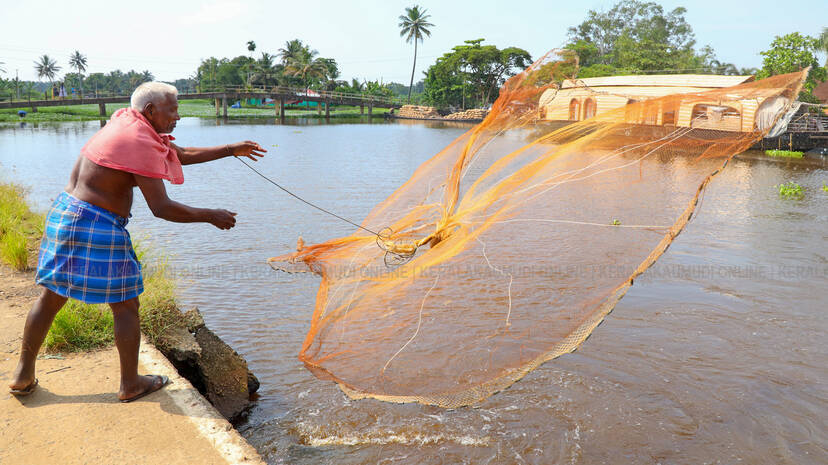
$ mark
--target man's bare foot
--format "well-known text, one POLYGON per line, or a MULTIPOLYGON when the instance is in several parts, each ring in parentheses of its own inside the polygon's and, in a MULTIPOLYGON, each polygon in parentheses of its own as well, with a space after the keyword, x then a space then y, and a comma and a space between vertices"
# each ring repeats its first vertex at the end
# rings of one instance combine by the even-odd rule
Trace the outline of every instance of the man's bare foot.
POLYGON ((137 382, 131 386, 124 386, 123 383, 119 392, 118 397, 121 402, 130 402, 136 400, 161 389, 168 384, 169 380, 166 376, 149 375, 147 376, 138 376, 137 382))
POLYGON ((12 382, 9 385, 10 390, 15 391, 25 390, 27 388, 33 385, 35 381, 35 377, 34 373, 25 373, 22 366, 19 363, 14 373, 12 382))

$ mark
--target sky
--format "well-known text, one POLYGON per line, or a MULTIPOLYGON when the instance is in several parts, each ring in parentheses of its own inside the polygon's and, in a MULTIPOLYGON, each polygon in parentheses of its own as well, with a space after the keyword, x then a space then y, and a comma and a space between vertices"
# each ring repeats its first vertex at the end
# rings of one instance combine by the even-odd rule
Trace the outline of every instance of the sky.
MULTIPOLYGON (((198 0, 121 2, 85 0, 33 3, 16 0, 0 0, 0 60, 4 78, 13 78, 17 71, 21 80, 37 80, 33 62, 45 53, 59 62, 61 74, 69 72, 68 57, 76 49, 88 57, 88 72, 148 70, 159 80, 170 81, 191 76, 203 58, 247 55, 246 41, 256 41, 256 58, 264 51, 275 55, 285 42, 297 37, 324 56, 338 61, 343 79, 353 78, 408 83, 412 70, 413 45, 399 36, 398 18, 414 1, 385 0, 293 1, 198 0)), ((452 1, 423 0, 415 3, 426 9, 433 27, 431 36, 418 46, 415 83, 437 58, 465 40, 483 38, 500 48, 512 46, 523 48, 535 58, 567 43, 567 29, 584 21, 589 10, 608 11, 617 0, 591 0, 556 2, 548 0, 498 1, 494 0, 452 1)), ((828 23, 828 0, 755 0, 747 1, 713 0, 658 1, 668 11, 681 5, 688 9, 685 16, 695 33, 698 47, 711 44, 720 60, 740 67, 761 67, 760 51, 767 49, 774 37, 796 31, 816 37, 828 23)))

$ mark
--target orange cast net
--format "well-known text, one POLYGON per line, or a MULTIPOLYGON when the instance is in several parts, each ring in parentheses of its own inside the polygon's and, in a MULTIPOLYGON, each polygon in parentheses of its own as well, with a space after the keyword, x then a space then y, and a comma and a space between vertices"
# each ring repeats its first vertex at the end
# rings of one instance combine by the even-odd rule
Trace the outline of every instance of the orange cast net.
POLYGON ((298 356, 315 375, 336 381, 349 396, 399 402, 417 402, 451 408, 477 403, 512 384, 542 363, 577 348, 610 311, 631 285, 666 249, 689 220, 703 188, 731 157, 755 144, 797 96, 804 73, 795 73, 701 93, 687 93, 643 100, 602 112, 599 98, 596 116, 572 124, 548 119, 551 110, 542 104, 553 99, 563 80, 577 73, 577 57, 566 51, 553 51, 505 83, 488 117, 419 167, 407 182, 371 212, 361 225, 379 236, 360 230, 349 236, 299 248, 297 252, 269 260, 274 269, 312 271, 322 276, 310 330, 298 356))

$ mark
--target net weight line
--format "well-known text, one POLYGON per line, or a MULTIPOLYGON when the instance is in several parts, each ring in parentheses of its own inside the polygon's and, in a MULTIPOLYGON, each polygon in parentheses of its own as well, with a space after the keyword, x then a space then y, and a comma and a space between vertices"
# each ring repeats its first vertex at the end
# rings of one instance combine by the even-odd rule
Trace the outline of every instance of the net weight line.
POLYGON ((386 252, 384 259, 385 264, 390 267, 408 262, 415 255, 418 248, 418 244, 413 243, 409 245, 401 243, 396 243, 390 239, 394 232, 391 228, 385 228, 380 232, 373 231, 346 218, 321 207, 303 198, 284 187, 259 171, 241 158, 237 156, 235 158, 255 173, 284 192, 298 200, 324 213, 334 217, 367 232, 376 237, 377 245, 386 252), (405 247, 405 251, 394 251, 400 247, 405 247))

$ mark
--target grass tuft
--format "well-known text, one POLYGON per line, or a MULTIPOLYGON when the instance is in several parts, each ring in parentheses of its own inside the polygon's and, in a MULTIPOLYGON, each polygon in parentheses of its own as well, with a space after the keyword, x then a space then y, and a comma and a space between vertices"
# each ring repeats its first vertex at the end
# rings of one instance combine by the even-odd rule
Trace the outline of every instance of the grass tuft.
POLYGON ((0 237, 0 258, 18 271, 25 271, 28 267, 28 263, 29 253, 27 247, 27 241, 25 236, 18 230, 12 230, 7 232, 0 237))
POLYGON ((155 254, 141 242, 136 242, 135 248, 137 257, 144 265, 144 284, 145 290, 140 297, 140 305, 141 329, 144 334, 153 345, 163 345, 166 341, 166 336, 172 328, 187 328, 187 322, 182 313, 178 308, 175 296, 176 283, 169 272, 167 258, 155 254))
POLYGON ((43 226, 44 216, 31 211, 25 201, 25 190, 14 184, 0 183, 0 259, 19 271, 28 269, 29 258, 35 256, 43 226))
POLYGON ((48 352, 71 352, 86 351, 109 346, 114 342, 113 317, 108 305, 103 304, 91 305, 70 299, 56 316, 45 341, 45 347, 48 352))

